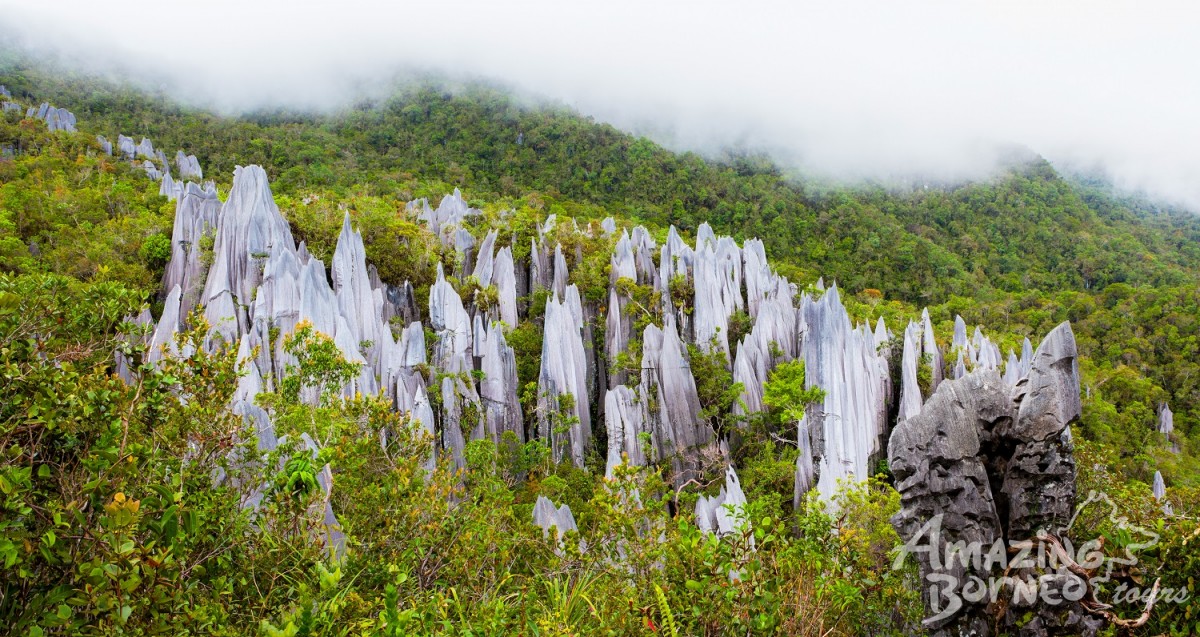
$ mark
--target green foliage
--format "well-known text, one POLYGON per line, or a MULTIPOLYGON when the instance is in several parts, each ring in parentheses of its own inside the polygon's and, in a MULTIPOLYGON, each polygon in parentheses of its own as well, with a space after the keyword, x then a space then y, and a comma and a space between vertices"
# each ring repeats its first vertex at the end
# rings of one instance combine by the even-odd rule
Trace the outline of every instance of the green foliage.
POLYGON ((688 344, 690 370, 695 380, 701 407, 700 417, 706 420, 719 432, 725 432, 733 423, 733 409, 735 402, 739 400, 744 390, 743 384, 733 382, 733 377, 727 366, 726 355, 714 336, 707 349, 688 344))
POLYGON ((803 418, 805 409, 808 405, 822 401, 825 395, 824 390, 818 387, 806 388, 805 366, 801 359, 779 363, 764 384, 763 402, 781 422, 795 422, 803 418))

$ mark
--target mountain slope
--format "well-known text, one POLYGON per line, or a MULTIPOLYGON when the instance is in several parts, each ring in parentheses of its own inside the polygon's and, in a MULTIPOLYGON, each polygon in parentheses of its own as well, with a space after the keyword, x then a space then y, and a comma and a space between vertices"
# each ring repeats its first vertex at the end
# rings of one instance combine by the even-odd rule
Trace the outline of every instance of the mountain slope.
MULTIPOLYGON (((945 370, 909 359, 902 383, 927 394, 936 375, 953 373, 955 315, 984 327, 1001 352, 1068 319, 1076 325, 1085 397, 1077 432, 1081 488, 1104 488, 1147 525, 1165 520, 1149 486, 1158 471, 1179 513, 1194 509, 1198 309, 1187 223, 1079 190, 1041 163, 1018 167, 993 182, 904 193, 862 187, 812 193, 754 162, 721 164, 680 156, 561 111, 522 111, 492 92, 415 89, 387 105, 325 116, 218 117, 83 78, 70 81, 28 73, 9 82, 23 100, 44 95, 78 114, 81 133, 52 132, 18 112, 1 123, 0 198, 0 362, 9 382, 3 404, 4 568, 20 570, 0 599, 0 614, 14 626, 110 633, 123 624, 152 633, 277 631, 327 634, 351 624, 364 631, 538 633, 556 629, 629 634, 680 622, 687 633, 824 631, 903 634, 916 629, 910 573, 889 568, 897 497, 885 479, 834 497, 826 466, 824 498, 843 498, 838 520, 791 496, 802 445, 792 409, 815 400, 837 417, 857 389, 884 385, 879 373, 876 333, 848 327, 882 317, 897 330, 931 301, 925 348, 947 353, 945 370), (545 440, 594 422, 594 452, 618 437, 599 427, 599 390, 543 395, 576 368, 591 379, 604 367, 647 389, 627 413, 666 413, 676 439, 736 427, 737 379, 761 379, 764 407, 731 452, 739 474, 704 469, 680 485, 672 462, 641 471, 545 440), (699 223, 703 219, 764 240, 775 267, 809 295, 776 286, 773 299, 812 313, 812 341, 825 329, 857 348, 843 363, 760 378, 738 359, 753 346, 777 360, 797 331, 780 320, 782 337, 754 337, 750 312, 713 313, 743 291, 713 299, 715 255, 760 258, 752 243, 719 238, 699 223), (139 167, 99 149, 94 134, 149 134, 158 147, 196 152, 226 201, 192 192, 237 220, 218 240, 139 167), (160 287, 168 259, 191 260, 199 272, 218 264, 204 291, 218 332, 247 346, 243 351, 213 346, 202 318, 178 315, 187 285, 160 287), (385 379, 393 346, 437 338, 427 362, 403 365, 422 380, 381 401, 355 364, 362 358, 385 379), (599 219, 611 214, 622 229, 646 221, 639 245, 668 246, 657 285, 647 264, 627 264, 599 219), (486 395, 520 411, 523 423, 500 417, 517 441, 475 434, 486 395), (519 295, 503 293, 475 245, 510 251, 519 295), (178 352, 141 367, 161 354, 118 323, 156 301, 137 321, 159 327, 143 336, 159 346, 179 329, 178 352), (257 423, 258 445, 244 443, 245 423, 227 407, 263 408, 288 444, 257 423), (600 355, 613 316, 628 317, 635 337, 613 358, 600 355), (441 416, 434 436, 441 463, 430 469, 428 432, 393 406, 441 416), (461 182, 480 211, 451 195, 436 210, 408 200, 418 194, 441 195, 461 182), (286 306, 293 282, 307 322, 258 321, 286 306), (719 503, 745 503, 753 534, 734 532, 719 503), (530 531, 529 519, 579 531, 586 545, 530 531), (674 377, 669 401, 650 398, 647 368, 674 377), (1158 434, 1158 402, 1175 409, 1175 432, 1158 434), (432 300, 427 332, 399 329, 432 300), (268 171, 247 167, 235 192, 231 165, 262 158, 268 171), (376 292, 393 315, 357 309, 376 292), (818 273, 841 281, 839 293, 820 293, 818 273), (492 321, 508 302, 519 308, 503 326, 492 321), (221 467, 222 484, 192 462, 221 467), (352 378, 363 394, 339 399, 352 378), (484 394, 484 384, 502 378, 502 392, 484 394), (692 238, 668 231, 665 221, 677 221, 692 238)), ((1168 550, 1149 563, 1172 584, 1190 575, 1187 517, 1166 524, 1168 550)), ((625 454, 670 450, 629 415, 625 454)), ((855 475, 876 469, 860 444, 853 444, 855 475)), ((891 418, 873 389, 870 417, 891 418)), ((860 426, 855 443, 876 432, 860 426)))

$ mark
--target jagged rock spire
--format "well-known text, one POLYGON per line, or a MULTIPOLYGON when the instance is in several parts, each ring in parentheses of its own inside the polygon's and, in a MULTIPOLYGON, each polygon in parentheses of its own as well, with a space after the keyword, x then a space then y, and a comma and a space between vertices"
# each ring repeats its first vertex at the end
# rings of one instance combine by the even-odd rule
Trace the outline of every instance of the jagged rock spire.
POLYGON ((641 403, 635 391, 624 385, 620 385, 606 392, 604 414, 608 444, 606 467, 606 477, 612 478, 614 468, 624 462, 632 466, 642 466, 646 464, 644 449, 643 434, 648 436, 652 434, 646 426, 645 406, 641 403))
POLYGON ((547 302, 544 323, 544 334, 538 390, 539 396, 539 436, 550 442, 555 460, 569 459, 579 467, 583 466, 584 456, 591 439, 591 425, 589 409, 590 394, 582 332, 582 310, 576 288, 571 285, 566 299, 560 300, 556 291, 547 302))
MULTIPOLYGON (((1031 358, 1029 374, 1012 389, 994 369, 980 369, 958 379, 942 383, 917 415, 899 422, 889 441, 889 461, 901 499, 901 510, 892 521, 905 541, 924 540, 931 552, 917 552, 923 598, 930 616, 938 612, 945 597, 931 598, 945 589, 926 588, 935 578, 948 575, 956 592, 972 577, 986 582, 994 575, 1026 577, 1022 567, 1005 568, 1006 561, 932 561, 930 554, 944 555, 948 545, 982 546, 987 552, 996 540, 1027 541, 1043 530, 1058 534, 1067 527, 1074 512, 1074 467, 1069 427, 1080 415, 1079 380, 1075 340, 1068 322, 1051 330, 1031 358), (936 523, 937 533, 917 534, 936 523)), ((1014 609, 1026 623, 1033 614, 1042 625, 1059 627, 1071 634, 1092 634, 1102 623, 1071 603, 1014 609)), ((927 626, 938 634, 986 633, 994 620, 981 603, 968 603, 927 626)), ((1060 596, 1064 579, 1039 581, 1060 596)))
POLYGON ((695 506, 695 522, 703 533, 724 536, 736 532, 741 524, 749 524, 749 520, 745 519, 747 499, 740 485, 740 481, 732 465, 726 468, 724 485, 718 495, 709 498, 701 494, 695 506))
POLYGON ((823 442, 823 449, 816 450, 819 454, 817 487, 824 499, 830 500, 838 488, 839 481, 865 479, 868 475, 869 458, 878 448, 880 436, 884 430, 887 398, 884 394, 886 367, 882 366, 873 331, 865 325, 854 328, 841 301, 838 289, 834 284, 817 301, 805 294, 801 301, 801 311, 806 331, 802 345, 807 387, 818 387, 826 391, 823 403, 808 412, 809 425, 823 442))
POLYGON ((518 383, 514 350, 507 344, 503 331, 496 322, 486 327, 481 358, 481 368, 482 376, 479 393, 485 413, 486 430, 484 435, 498 443, 505 432, 512 432, 520 443, 525 441, 524 429, 518 395, 518 383))
POLYGON ((198 181, 203 180, 203 173, 198 160, 195 155, 187 155, 181 150, 176 152, 175 162, 179 171, 180 179, 186 180, 191 179, 198 181))
POLYGON ((178 285, 182 290, 181 316, 187 317, 199 302, 205 285, 207 270, 204 258, 205 243, 214 240, 222 208, 215 189, 202 189, 194 184, 188 182, 177 200, 175 218, 171 241, 171 257, 163 277, 163 289, 170 290, 178 285))
POLYGON ((556 507, 546 496, 539 496, 534 506, 533 515, 534 524, 542 529, 544 534, 548 536, 553 528, 556 540, 560 541, 566 533, 578 530, 573 514, 568 505, 564 504, 560 507, 556 507))
POLYGON ((30 107, 26 114, 26 118, 35 118, 44 121, 51 132, 56 131, 76 132, 76 125, 77 121, 74 114, 64 108, 56 108, 47 103, 43 103, 38 107, 30 107))
POLYGON ((1163 402, 1160 406, 1158 412, 1159 419, 1158 422, 1158 432, 1164 435, 1169 436, 1174 432, 1173 413, 1167 403, 1163 402))

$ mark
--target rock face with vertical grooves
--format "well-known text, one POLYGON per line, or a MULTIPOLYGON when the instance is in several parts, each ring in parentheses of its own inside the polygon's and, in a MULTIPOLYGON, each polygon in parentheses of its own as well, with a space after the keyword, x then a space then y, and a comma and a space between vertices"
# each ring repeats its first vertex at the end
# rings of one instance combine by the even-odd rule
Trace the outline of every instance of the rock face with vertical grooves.
MULTIPOLYGON (((201 301, 206 307, 206 320, 231 343, 235 342, 238 331, 246 329, 244 311, 237 308, 251 306, 254 301, 253 292, 261 281, 264 262, 279 252, 294 252, 295 246, 288 224, 283 219, 273 200, 265 172, 258 165, 235 169, 233 186, 222 210, 213 249, 212 262, 201 301)), ((328 334, 335 331, 325 326, 328 334)), ((322 267, 321 284, 324 278, 322 267)))
POLYGON ((516 270, 511 248, 506 246, 497 251, 493 266, 491 284, 497 289, 499 318, 510 328, 516 327, 519 321, 517 299, 517 287, 516 270))
MULTIPOLYGON (((1069 427, 1080 415, 1079 380, 1075 341, 1068 322, 1052 330, 1031 357, 1029 374, 1012 388, 994 368, 980 368, 960 378, 943 382, 915 416, 900 421, 890 439, 888 457, 901 497, 901 511, 891 519, 902 539, 943 555, 952 542, 978 542, 986 553, 995 541, 1025 541, 1044 531, 1057 534, 1066 528, 1074 511, 1074 468, 1069 427)), ((1103 623, 1072 602, 1059 605, 1036 604, 1006 608, 999 625, 1011 627, 1018 621, 1025 625, 1024 634, 1095 634, 1103 623)), ((1005 570, 1005 563, 933 562, 929 553, 914 553, 920 567, 922 592, 928 614, 934 617, 945 598, 925 585, 940 577, 951 576, 955 593, 960 595, 968 576, 986 581, 1003 573, 1024 578, 1027 569, 1005 570)), ((967 603, 956 612, 927 624, 934 635, 989 634, 995 619, 985 607, 983 603, 967 603)), ((1070 575, 1062 570, 1041 585, 1052 587, 1060 597, 1070 575)))
POLYGON ((1081 415, 1080 384, 1075 339, 1069 323, 1063 322, 1047 335, 1033 355, 1028 380, 1018 385, 1012 394, 1019 405, 1014 428, 1008 437, 1016 441, 1016 448, 1007 465, 1002 490, 1008 501, 1008 530, 1017 537, 1032 537, 1039 529, 1054 530, 1065 527, 1073 514, 1075 494, 1075 467, 1070 440, 1070 427, 1081 415))
MULTIPOLYGON (((579 250, 564 251, 555 239, 573 232, 618 232, 618 228, 586 230, 549 218, 533 240, 528 260, 515 261, 510 247, 495 248, 502 236, 492 229, 477 240, 462 223, 475 214, 456 193, 434 210, 424 203, 409 206, 458 256, 453 276, 473 275, 482 286, 495 286, 499 302, 485 306, 461 297, 440 265, 428 299, 432 354, 426 357, 425 334, 412 284, 385 284, 367 263, 362 239, 346 215, 329 268, 294 240, 273 199, 262 168, 238 168, 228 201, 221 205, 214 189, 189 183, 179 191, 171 261, 164 276, 167 308, 151 339, 162 348, 183 325, 189 309, 202 306, 217 338, 239 348, 247 360, 236 408, 251 415, 254 394, 271 390, 290 362, 281 340, 304 320, 333 339, 347 359, 361 364, 361 376, 342 391, 385 392, 399 410, 410 413, 435 440, 435 452, 464 467, 463 448, 472 439, 498 440, 508 431, 525 440, 514 354, 505 331, 521 321, 519 297, 540 287, 551 292, 542 320, 542 348, 536 435, 549 442, 556 458, 581 465, 592 440, 606 438, 607 472, 623 461, 638 465, 661 462, 677 486, 698 475, 700 456, 716 437, 702 413, 686 345, 717 341, 737 382, 743 383, 746 413, 762 410, 762 388, 778 363, 800 357, 806 364, 808 386, 824 389, 825 397, 797 426, 796 496, 814 488, 828 501, 841 480, 866 478, 883 434, 892 393, 887 357, 891 334, 884 323, 853 325, 834 284, 817 298, 796 295, 796 286, 770 269, 760 241, 739 245, 701 225, 693 250, 673 228, 660 248, 643 227, 620 231, 612 257, 605 345, 609 369, 598 369, 589 333, 597 308, 585 306, 568 275, 568 259, 580 260, 579 250), (667 306, 636 334, 628 282, 651 287, 667 306), (610 365, 639 340, 641 371, 622 375, 610 365), (728 341, 729 318, 741 310, 751 317, 750 330, 737 342, 728 341), (197 248, 212 236, 211 255, 197 248)), ((1001 527, 1024 529, 1059 520, 1060 512, 1028 498, 1032 482, 1065 498, 1070 477, 1068 424, 1079 412, 1064 399, 1074 383, 1077 406, 1078 378, 1073 373, 1073 340, 1055 331, 1039 348, 1005 364, 1005 376, 1015 375, 1020 409, 1009 404, 1010 422, 977 432, 980 467, 1000 467, 987 456, 1001 440, 1010 441, 1003 474, 988 486, 1001 527)), ((914 420, 928 409, 916 378, 920 359, 942 360, 927 313, 904 332, 901 420, 914 420)), ((957 321, 953 346, 963 354, 964 373, 946 385, 951 396, 967 384, 1002 385, 1005 401, 1012 387, 999 379, 999 352, 978 329, 972 338, 957 321)), ((124 136, 117 148, 138 152, 124 136)), ((930 372, 936 381, 942 364, 933 363, 930 372)))
POLYGON ((645 408, 634 391, 624 384, 606 391, 604 416, 608 443, 608 450, 606 464, 606 477, 613 478, 613 469, 624 462, 632 466, 646 466, 643 437, 652 435, 646 426, 645 408))
POLYGON ((512 432, 520 443, 525 442, 524 425, 518 397, 518 383, 514 350, 507 343, 499 323, 490 323, 484 333, 481 366, 482 377, 479 392, 485 415, 485 434, 488 439, 499 443, 505 432, 512 432))
POLYGON ((1164 435, 1169 436, 1174 432, 1173 413, 1167 403, 1163 402, 1160 406, 1158 412, 1159 419, 1158 422, 1158 432, 1164 435))
POLYGON ((150 160, 158 159, 156 151, 151 141, 144 136, 134 149, 135 157, 150 160))
MULTIPOLYGON (((984 433, 1008 427, 1015 415, 1004 383, 994 372, 980 371, 943 384, 916 415, 899 423, 892 434, 889 446, 889 463, 901 495, 902 509, 891 519, 902 539, 907 540, 918 536, 921 526, 941 515, 939 542, 931 548, 944 554, 946 543, 967 542, 989 547, 1004 534, 982 451, 984 433)), ((987 580, 989 572, 956 562, 939 567, 925 556, 919 559, 922 595, 928 612, 934 603, 924 585, 935 575, 950 576, 960 583, 972 575, 987 580)), ((988 631, 982 607, 968 606, 962 613, 930 628, 941 629, 952 622, 966 630, 988 631)))
POLYGON ((684 344, 679 335, 673 318, 668 314, 663 330, 653 325, 647 326, 643 335, 642 381, 638 391, 647 406, 647 421, 657 459, 671 461, 673 483, 680 484, 696 476, 693 458, 694 452, 712 441, 714 434, 710 426, 700 418, 700 402, 684 344))
MULTIPOLYGON (((579 467, 583 466, 584 456, 592 438, 589 405, 590 395, 583 339, 582 310, 578 306, 578 291, 571 298, 560 300, 556 291, 546 305, 541 366, 538 383, 539 411, 538 424, 539 436, 549 442, 556 461, 568 459, 579 467)), ((575 292, 575 285, 568 288, 575 292)))
POLYGON ((879 439, 886 425, 880 414, 886 414, 886 366, 882 365, 873 330, 864 324, 855 328, 841 303, 838 288, 833 286, 816 301, 807 295, 802 296, 800 309, 805 329, 802 350, 806 373, 806 386, 823 388, 826 396, 818 408, 808 410, 809 425, 824 447, 816 450, 819 454, 817 487, 824 499, 830 500, 838 488, 839 481, 866 479, 870 456, 878 451, 879 439))
POLYGON ((578 530, 573 514, 568 505, 564 504, 560 507, 556 507, 546 496, 539 496, 535 504, 533 512, 533 523, 542 529, 545 536, 549 536, 551 529, 554 529, 555 537, 559 542, 566 533, 578 530))
POLYGON ((437 336, 432 364, 448 372, 455 373, 470 371, 470 358, 473 341, 472 320, 464 308, 462 300, 446 279, 439 262, 437 269, 437 279, 430 291, 429 308, 431 326, 437 336))
POLYGON ((44 121, 49 131, 57 131, 76 132, 76 116, 65 108, 56 108, 47 103, 43 103, 38 107, 30 107, 26 114, 26 118, 35 118, 44 121))
POLYGON ((136 153, 136 145, 133 140, 133 139, 124 135, 118 135, 117 148, 124 158, 130 160, 134 160, 136 153))
POLYGON ((775 278, 768 290, 764 283, 755 313, 755 321, 750 333, 743 338, 737 349, 733 367, 733 380, 743 385, 742 400, 733 407, 737 414, 758 412, 765 408, 762 401, 765 384, 777 364, 796 358, 799 348, 798 316, 792 300, 793 294, 790 284, 779 276, 775 278))
POLYGON ((205 243, 214 240, 222 208, 215 189, 203 189, 189 182, 182 190, 182 195, 176 200, 176 210, 171 242, 171 255, 163 280, 163 289, 169 290, 178 285, 182 291, 181 316, 187 317, 200 301, 206 279, 207 269, 204 258, 205 243))
POLYGON ((737 246, 727 237, 717 240, 708 224, 704 223, 700 226, 694 257, 694 336, 696 344, 707 350, 718 349, 728 360, 730 356, 729 331, 729 318, 737 311, 743 309, 744 303, 741 294, 741 254, 737 246))
POLYGON ((198 160, 195 155, 187 155, 181 150, 176 152, 175 162, 179 173, 180 179, 185 180, 191 179, 198 181, 203 180, 203 173, 198 160))
POLYGON ((702 532, 723 536, 735 533, 741 525, 749 525, 745 509, 747 499, 740 485, 740 481, 733 467, 729 466, 726 470, 725 484, 717 495, 710 498, 702 495, 698 498, 695 508, 696 523, 702 532))

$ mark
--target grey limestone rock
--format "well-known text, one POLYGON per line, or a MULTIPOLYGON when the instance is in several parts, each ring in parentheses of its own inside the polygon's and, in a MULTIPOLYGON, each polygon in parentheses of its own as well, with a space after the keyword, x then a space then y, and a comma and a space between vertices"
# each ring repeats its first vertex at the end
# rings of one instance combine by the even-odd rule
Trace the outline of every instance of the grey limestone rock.
POLYGON ((517 299, 517 288, 516 271, 511 248, 506 246, 497 251, 493 267, 491 283, 497 290, 500 319, 511 329, 517 326, 519 322, 517 299))
POLYGON ((498 443, 505 432, 512 432, 520 443, 525 442, 523 420, 518 395, 518 383, 514 350, 507 344, 503 331, 498 323, 491 323, 485 329, 481 359, 481 371, 483 375, 479 389, 480 398, 485 412, 485 433, 488 439, 498 443))
POLYGON ((434 352, 434 365, 450 373, 469 372, 473 339, 472 320, 466 311, 458 294, 446 280, 439 262, 437 269, 437 280, 431 288, 429 301, 430 323, 437 336, 434 352))
POLYGON ((555 248, 553 262, 553 271, 550 288, 551 291, 561 297, 566 296, 566 290, 569 278, 569 269, 565 257, 563 253, 561 244, 557 244, 555 248))
POLYGON ((538 239, 531 239, 530 270, 530 286, 531 292, 538 289, 549 290, 552 282, 550 265, 546 247, 544 242, 538 239))
MULTIPOLYGON (((903 541, 928 542, 935 555, 944 555, 948 544, 960 542, 989 548, 1004 537, 985 459, 981 457, 983 431, 1001 429, 1011 422, 1015 414, 1006 386, 994 371, 979 371, 941 385, 917 415, 898 423, 889 443, 889 463, 901 496, 901 511, 891 519, 903 541), (931 523, 936 525, 937 533, 928 532, 931 523)), ((923 599, 930 614, 941 600, 933 589, 926 590, 924 583, 934 581, 936 577, 948 577, 959 586, 972 576, 988 581, 991 570, 972 562, 934 560, 927 554, 917 554, 923 599)), ((928 626, 932 631, 961 625, 966 634, 983 620, 984 608, 977 604, 967 604, 959 613, 928 626)), ((961 634, 953 629, 941 634, 961 634)))
POLYGON ((1158 412, 1159 419, 1158 422, 1158 432, 1170 437, 1174 430, 1173 413, 1167 403, 1163 402, 1160 406, 1158 412))
POLYGON ((707 223, 700 225, 694 259, 694 335, 696 344, 707 350, 715 347, 724 353, 727 361, 730 357, 729 330, 729 316, 745 306, 741 294, 741 251, 729 237, 715 239, 707 223))
POLYGON ((136 157, 150 160, 155 160, 159 158, 152 143, 148 138, 143 137, 140 143, 134 149, 136 157))
POLYGON ((425 380, 417 372, 406 370, 397 375, 395 393, 395 402, 397 410, 402 413, 406 413, 422 427, 432 446, 424 466, 427 471, 431 471, 435 468, 437 440, 435 414, 428 396, 425 380))
POLYGON ((441 416, 442 434, 442 447, 452 460, 456 470, 464 470, 466 466, 464 454, 465 445, 468 440, 482 439, 484 423, 479 395, 472 384, 467 382, 459 375, 443 377, 441 385, 442 412, 441 416))
POLYGON ((1152 494, 1154 498, 1162 504, 1162 510, 1164 515, 1169 516, 1173 516, 1173 509, 1170 503, 1165 501, 1166 495, 1166 489, 1164 480, 1160 471, 1156 471, 1153 478, 1152 487, 1152 494))
POLYGON ((555 533, 555 539, 561 542, 563 536, 569 532, 577 532, 578 528, 572 512, 568 505, 564 504, 560 507, 556 507, 546 496, 539 496, 535 504, 533 512, 533 523, 543 530, 544 536, 548 536, 553 528, 555 533))
POLYGON ((190 182, 182 190, 181 196, 176 200, 176 210, 171 242, 171 257, 164 274, 163 288, 169 290, 179 285, 183 292, 180 313, 186 318, 196 306, 203 291, 207 271, 203 257, 204 238, 213 239, 219 222, 221 206, 215 191, 203 190, 190 182))
POLYGON ((684 301, 684 299, 671 299, 671 285, 673 280, 690 281, 694 283, 694 269, 695 253, 693 249, 685 244, 675 227, 671 226, 668 232, 668 239, 660 250, 659 279, 664 311, 674 314, 677 328, 685 338, 691 333, 690 316, 676 305, 674 301, 684 301))
POLYGON ((922 355, 927 356, 931 367, 931 383, 929 391, 931 395, 943 379, 945 364, 944 358, 935 338, 932 321, 929 315, 928 309, 924 309, 922 313, 921 325, 923 330, 922 337, 922 355))
POLYGON ((149 179, 156 181, 163 179, 163 174, 154 163, 152 160, 146 159, 141 166, 149 179))
POLYGON ((809 411, 806 419, 814 437, 823 441, 822 448, 813 449, 821 455, 815 463, 818 467, 817 487, 825 501, 831 501, 840 481, 866 479, 871 455, 879 450, 879 439, 884 430, 887 398, 884 394, 886 370, 872 331, 865 324, 855 328, 841 302, 838 289, 835 284, 816 301, 806 294, 801 297, 801 310, 805 331, 801 347, 806 373, 806 387, 821 387, 825 392, 824 401, 809 411))
POLYGON ((146 357, 147 362, 155 362, 162 359, 165 352, 174 355, 179 354, 174 337, 180 331, 181 323, 180 307, 182 291, 180 285, 175 285, 168 294, 164 303, 163 313, 149 342, 146 357))
POLYGON ((162 175, 160 185, 159 194, 171 201, 177 201, 182 194, 183 187, 183 183, 175 181, 169 173, 162 175))
POLYGON ((556 461, 569 459, 582 468, 585 453, 591 439, 591 426, 589 408, 590 398, 586 356, 583 343, 583 330, 581 309, 577 307, 578 294, 572 284, 568 289, 575 292, 575 307, 566 299, 560 301, 557 293, 553 293, 546 306, 543 345, 538 390, 539 401, 538 428, 540 437, 549 442, 556 461))
POLYGON ((113 152, 113 144, 103 136, 97 136, 97 142, 100 147, 108 156, 112 156, 113 152))
MULTIPOLYGON (((1080 416, 1079 383, 1076 346, 1069 324, 1063 323, 1050 332, 1030 358, 1030 372, 1014 387, 993 368, 981 367, 957 379, 943 382, 916 415, 899 421, 889 443, 888 458, 901 498, 901 510, 891 520, 911 549, 930 548, 932 552, 914 552, 919 564, 926 610, 932 617, 946 600, 944 588, 926 587, 925 582, 946 581, 960 597, 969 576, 987 582, 996 577, 1037 578, 1040 572, 1009 565, 1005 557, 1008 542, 1036 540, 1038 532, 1064 533, 1073 514, 1075 470, 1070 440, 1070 425, 1080 416), (957 543, 975 543, 987 555, 998 545, 997 559, 935 561, 930 555, 945 555, 948 546, 957 543)), ((990 635, 994 620, 1006 628, 1023 622, 1022 635, 1095 634, 1104 622, 1088 614, 1076 603, 1002 606, 999 619, 992 616, 985 597, 981 602, 972 602, 936 621, 927 620, 926 625, 934 635, 990 635)), ((1057 588, 1059 596, 1073 575, 1063 568, 1040 584, 1057 588)))
POLYGON ((198 181, 203 179, 203 173, 198 160, 195 155, 187 155, 181 150, 176 153, 175 161, 181 180, 193 179, 198 181))
MULTIPOLYGON (((210 268, 201 301, 206 307, 205 317, 216 332, 222 334, 227 342, 235 342, 239 326, 244 329, 244 312, 237 308, 250 306, 254 300, 253 292, 261 282, 264 262, 275 253, 281 251, 294 252, 295 246, 288 226, 273 200, 265 171, 261 167, 253 166, 235 168, 233 185, 220 214, 210 268)), ((314 313, 327 320, 313 321, 318 329, 334 336, 336 325, 325 306, 314 313)), ((310 291, 317 293, 319 288, 329 289, 322 265, 319 273, 308 273, 307 281, 310 291)), ((302 286, 306 279, 302 276, 302 286)))
POLYGON ((673 483, 680 484, 694 477, 696 468, 692 463, 694 452, 712 441, 714 434, 710 426, 700 418, 701 407, 685 346, 680 337, 673 318, 668 314, 662 329, 654 325, 646 326, 643 336, 642 376, 639 393, 644 403, 655 408, 647 410, 647 422, 657 459, 668 460, 673 464, 673 483))
POLYGON ((126 159, 131 160, 135 158, 137 151, 137 147, 132 138, 120 134, 118 137, 117 147, 119 151, 126 159))
POLYGON ((606 467, 606 477, 612 478, 615 467, 623 463, 633 466, 642 466, 647 463, 643 447, 642 434, 650 434, 645 424, 645 408, 634 391, 623 384, 606 391, 604 416, 607 433, 608 447, 606 467))
POLYGON ((695 508, 695 517, 697 525, 704 533, 725 536, 737 532, 740 526, 750 524, 745 511, 747 499, 740 485, 740 481, 732 465, 727 467, 725 484, 717 495, 710 498, 702 495, 698 499, 695 508))
POLYGON ((478 249, 478 257, 474 267, 473 276, 478 280, 480 287, 486 287, 491 286, 495 262, 494 245, 498 235, 498 231, 493 229, 485 237, 478 249))
POLYGON ((26 118, 35 118, 44 121, 49 131, 57 131, 76 132, 76 125, 77 121, 74 114, 64 108, 55 108, 47 103, 43 103, 38 107, 30 107, 26 113, 26 118))
POLYGON ((637 282, 641 285, 648 285, 655 288, 659 287, 659 279, 655 259, 655 255, 657 251, 657 246, 647 230, 641 226, 636 226, 632 232, 631 241, 634 251, 635 267, 637 274, 637 282))
POLYGON ((377 372, 387 367, 385 363, 395 346, 390 328, 383 320, 383 293, 372 287, 371 278, 366 265, 365 248, 360 234, 352 229, 349 214, 345 213, 331 265, 331 271, 339 315, 349 331, 345 338, 355 352, 362 353, 367 363, 363 370, 364 376, 360 381, 360 389, 366 393, 373 393, 376 389, 374 381, 377 372))
POLYGON ((1028 379, 1014 389, 1013 396, 1019 403, 1015 424, 1007 436, 1016 442, 1015 449, 1007 464, 1002 491, 1007 500, 1009 534, 1018 537, 1032 537, 1039 530, 1057 531, 1066 527, 1073 513, 1075 494, 1075 468, 1070 440, 1070 427, 1081 415, 1080 384, 1075 339, 1069 323, 1064 322, 1049 333, 1033 355, 1028 379))
POLYGON ((905 330, 904 335, 901 364, 901 388, 900 392, 898 422, 915 416, 920 412, 923 400, 918 381, 918 368, 921 357, 921 348, 920 344, 921 334, 919 324, 910 322, 905 330))
POLYGON ((798 430, 797 443, 798 451, 795 482, 794 487, 794 503, 798 504, 802 502, 804 497, 816 485, 816 475, 813 460, 813 446, 811 440, 811 434, 807 418, 802 418, 798 424, 798 430))

